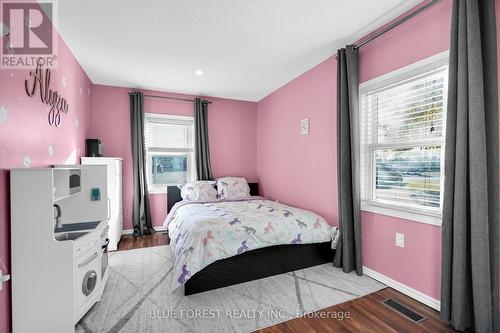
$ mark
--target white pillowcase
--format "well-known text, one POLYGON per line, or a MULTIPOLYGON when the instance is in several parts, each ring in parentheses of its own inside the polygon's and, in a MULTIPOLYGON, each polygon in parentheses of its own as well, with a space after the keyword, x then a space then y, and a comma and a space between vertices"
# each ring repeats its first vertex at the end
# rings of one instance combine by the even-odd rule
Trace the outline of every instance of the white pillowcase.
POLYGON ((177 186, 181 191, 181 197, 183 200, 206 201, 217 200, 217 192, 214 187, 215 183, 214 181, 197 181, 188 183, 177 186))
POLYGON ((217 190, 219 198, 226 199, 233 199, 246 198, 250 197, 250 189, 248 184, 246 178, 236 177, 226 177, 222 178, 217 178, 217 190))

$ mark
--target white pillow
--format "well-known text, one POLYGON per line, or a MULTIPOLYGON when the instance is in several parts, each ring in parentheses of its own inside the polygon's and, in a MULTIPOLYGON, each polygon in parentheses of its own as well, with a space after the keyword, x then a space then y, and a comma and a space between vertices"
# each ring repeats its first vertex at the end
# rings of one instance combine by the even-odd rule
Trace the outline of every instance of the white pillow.
POLYGON ((233 199, 246 198, 250 197, 250 189, 248 184, 246 178, 236 177, 225 177, 217 179, 217 190, 219 198, 226 199, 233 199))
POLYGON ((197 181, 188 183, 177 186, 181 191, 181 199, 185 200, 206 201, 217 200, 217 192, 214 187, 215 183, 214 181, 197 181))

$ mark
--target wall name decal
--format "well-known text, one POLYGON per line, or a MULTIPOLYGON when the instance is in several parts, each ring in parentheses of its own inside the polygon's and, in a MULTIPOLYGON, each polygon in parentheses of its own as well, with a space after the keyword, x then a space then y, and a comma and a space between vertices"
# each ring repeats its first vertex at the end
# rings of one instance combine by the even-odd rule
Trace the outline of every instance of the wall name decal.
POLYGON ((61 113, 67 114, 69 110, 69 106, 65 98, 64 98, 56 91, 50 89, 51 72, 49 68, 44 69, 41 61, 37 61, 37 66, 35 71, 30 71, 29 74, 33 82, 29 82, 30 78, 25 80, 25 86, 26 92, 29 97, 33 97, 36 93, 38 87, 40 91, 40 98, 42 102, 50 107, 48 118, 49 125, 59 127, 61 123, 61 113))

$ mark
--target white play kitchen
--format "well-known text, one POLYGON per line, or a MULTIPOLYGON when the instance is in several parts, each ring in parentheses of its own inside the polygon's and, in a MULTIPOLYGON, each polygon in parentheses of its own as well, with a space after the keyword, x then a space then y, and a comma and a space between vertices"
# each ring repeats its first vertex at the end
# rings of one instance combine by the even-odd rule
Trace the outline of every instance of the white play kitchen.
POLYGON ((12 308, 13 328, 14 332, 58 332, 65 333, 74 331, 74 326, 95 303, 100 300, 107 277, 108 220, 109 216, 107 178, 107 167, 103 165, 77 165, 49 168, 25 169, 11 170, 11 210, 12 308))

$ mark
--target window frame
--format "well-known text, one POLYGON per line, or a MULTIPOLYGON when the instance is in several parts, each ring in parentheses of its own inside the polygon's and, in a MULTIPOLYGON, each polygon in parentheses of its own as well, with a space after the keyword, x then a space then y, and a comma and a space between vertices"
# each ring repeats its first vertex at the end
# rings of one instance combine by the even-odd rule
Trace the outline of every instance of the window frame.
MULTIPOLYGON (((364 152, 367 166, 371 172, 368 172, 366 184, 363 185, 364 170, 362 165, 360 165, 360 182, 361 186, 367 186, 369 183, 370 189, 361 189, 361 210, 433 225, 441 226, 444 177, 445 133, 448 86, 446 82, 445 89, 445 94, 443 106, 443 133, 441 137, 435 138, 424 139, 413 141, 368 144, 364 147, 360 137, 360 161, 364 152), (376 150, 385 149, 393 149, 415 147, 420 147, 425 145, 431 146, 436 145, 441 146, 441 154, 440 187, 441 191, 439 208, 430 208, 421 207, 407 203, 398 203, 372 198, 376 184, 376 171, 375 154, 376 150), (371 198, 367 198, 364 193, 369 193, 371 198)), ((359 85, 359 95, 360 115, 359 119, 362 119, 363 112, 362 107, 362 99, 365 94, 372 91, 387 87, 398 82, 410 80, 418 76, 449 65, 449 51, 445 51, 370 80, 359 85)), ((378 126, 377 119, 371 121, 369 125, 372 131, 372 135, 377 135, 377 131, 372 130, 378 126)), ((358 125, 360 134, 363 128, 361 120, 358 125)))
POLYGON ((188 181, 193 181, 196 179, 195 142, 194 116, 184 116, 167 114, 145 113, 144 120, 144 130, 146 134, 148 124, 152 122, 191 126, 191 132, 192 148, 175 148, 149 147, 145 138, 144 142, 144 146, 146 154, 146 167, 147 175, 148 193, 153 194, 167 194, 167 186, 175 186, 180 184, 174 184, 174 183, 163 185, 156 185, 152 183, 152 156, 156 155, 165 156, 171 156, 188 155, 187 163, 188 181))

